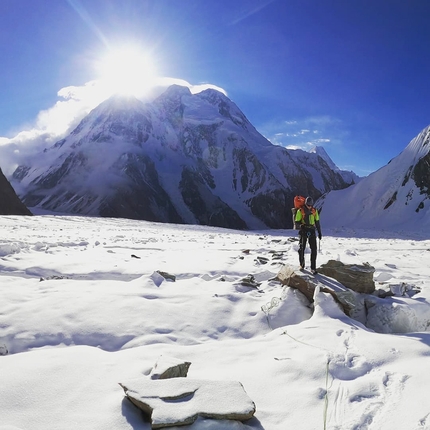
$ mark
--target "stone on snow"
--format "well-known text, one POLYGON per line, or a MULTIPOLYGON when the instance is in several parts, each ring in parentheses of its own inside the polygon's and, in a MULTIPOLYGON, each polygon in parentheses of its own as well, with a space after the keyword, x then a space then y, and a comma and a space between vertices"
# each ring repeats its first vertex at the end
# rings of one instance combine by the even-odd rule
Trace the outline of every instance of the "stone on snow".
POLYGON ((152 429, 191 424, 200 416, 208 418, 245 421, 253 417, 256 409, 254 402, 250 399, 239 381, 226 381, 198 380, 186 378, 156 379, 156 380, 140 378, 120 384, 126 395, 132 403, 151 417, 152 429))
POLYGON ((164 379, 180 377, 186 377, 191 363, 172 357, 168 357, 161 355, 152 370, 150 374, 150 379, 164 379))
POLYGON ((308 299, 311 304, 314 300, 314 295, 316 287, 319 287, 320 291, 331 295, 335 301, 347 315, 351 315, 352 308, 354 304, 351 302, 351 298, 346 287, 335 280, 324 276, 317 275, 316 277, 305 272, 299 271, 295 271, 293 267, 285 264, 278 273, 277 278, 282 284, 297 289, 308 299))

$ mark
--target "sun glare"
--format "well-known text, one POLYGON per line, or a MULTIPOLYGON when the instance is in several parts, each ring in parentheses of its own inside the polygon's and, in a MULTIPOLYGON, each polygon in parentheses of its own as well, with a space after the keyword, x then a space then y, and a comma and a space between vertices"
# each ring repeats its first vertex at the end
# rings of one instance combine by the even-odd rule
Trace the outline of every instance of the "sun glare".
POLYGON ((156 73, 154 63, 149 54, 143 52, 139 49, 130 47, 112 50, 108 52, 106 56, 101 59, 98 66, 98 73, 101 81, 112 94, 133 95, 137 97, 145 95, 156 83, 156 73))

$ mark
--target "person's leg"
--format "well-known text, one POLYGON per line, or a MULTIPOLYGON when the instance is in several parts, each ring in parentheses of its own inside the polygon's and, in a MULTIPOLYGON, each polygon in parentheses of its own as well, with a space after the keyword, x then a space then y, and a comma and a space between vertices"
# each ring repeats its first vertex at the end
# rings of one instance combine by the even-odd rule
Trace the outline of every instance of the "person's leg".
POLYGON ((311 251, 311 270, 316 270, 316 266, 317 250, 317 245, 316 236, 317 235, 313 234, 309 237, 309 243, 311 251))
POLYGON ((305 267, 305 259, 304 257, 307 239, 307 236, 305 235, 303 231, 301 231, 300 234, 299 248, 298 252, 299 256, 299 263, 302 269, 303 268, 305 267))

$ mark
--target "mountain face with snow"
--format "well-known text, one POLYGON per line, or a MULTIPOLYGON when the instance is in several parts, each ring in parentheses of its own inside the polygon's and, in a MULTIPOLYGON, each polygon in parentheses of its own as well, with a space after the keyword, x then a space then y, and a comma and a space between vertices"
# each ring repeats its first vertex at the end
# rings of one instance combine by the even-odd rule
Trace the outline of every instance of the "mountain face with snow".
POLYGON ((59 212, 98 216, 117 217, 175 223, 200 224, 240 229, 292 228, 291 209, 295 194, 310 195, 316 198, 333 189, 342 189, 349 185, 338 171, 332 168, 325 157, 299 150, 289 150, 272 144, 259 133, 235 104, 220 92, 210 89, 194 95, 185 87, 173 86, 151 103, 143 103, 136 99, 116 96, 105 101, 86 116, 72 133, 49 148, 28 164, 19 166, 13 174, 13 181, 19 182, 20 195, 25 205, 59 212))
POLYGON ((411 141, 402 153, 390 161, 388 164, 351 187, 340 191, 333 191, 322 197, 317 203, 321 208, 325 224, 332 227, 339 226, 373 229, 408 231, 429 231, 430 221, 430 125, 411 141))
POLYGON ((23 204, 15 192, 15 191, 0 169, 0 215, 32 215, 28 208, 23 204))
POLYGON ((360 177, 352 171, 348 171, 339 169, 331 159, 323 147, 315 146, 310 152, 314 153, 319 156, 325 161, 326 161, 329 167, 340 174, 346 183, 350 184, 354 184, 359 182, 362 178, 360 177))

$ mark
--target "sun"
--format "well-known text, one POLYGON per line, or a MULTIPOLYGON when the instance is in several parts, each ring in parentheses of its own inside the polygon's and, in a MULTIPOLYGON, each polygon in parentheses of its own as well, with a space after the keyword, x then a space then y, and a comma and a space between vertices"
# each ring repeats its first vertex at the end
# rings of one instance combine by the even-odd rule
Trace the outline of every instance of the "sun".
POLYGON ((143 51, 142 49, 130 46, 110 50, 98 61, 97 70, 100 80, 111 94, 132 95, 138 97, 145 95, 151 88, 155 86, 157 77, 154 62, 149 53, 143 51))

